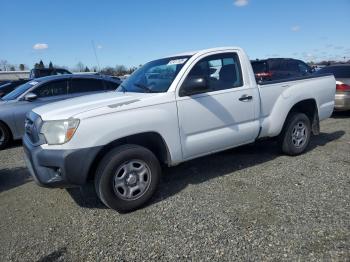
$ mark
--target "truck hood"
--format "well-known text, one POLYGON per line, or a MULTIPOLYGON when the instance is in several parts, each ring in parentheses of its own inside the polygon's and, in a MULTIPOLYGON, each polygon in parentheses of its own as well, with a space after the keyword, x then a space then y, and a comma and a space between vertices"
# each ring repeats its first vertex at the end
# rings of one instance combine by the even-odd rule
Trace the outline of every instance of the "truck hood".
POLYGON ((49 104, 44 106, 38 107, 33 110, 36 113, 40 115, 43 120, 50 120, 67 119, 71 117, 83 117, 84 113, 89 112, 88 116, 108 113, 124 110, 128 110, 137 107, 145 106, 151 103, 152 98, 162 95, 161 93, 135 93, 127 92, 129 93, 115 92, 105 92, 107 93, 96 94, 83 96, 49 104), (90 112, 97 109, 100 112, 90 112))

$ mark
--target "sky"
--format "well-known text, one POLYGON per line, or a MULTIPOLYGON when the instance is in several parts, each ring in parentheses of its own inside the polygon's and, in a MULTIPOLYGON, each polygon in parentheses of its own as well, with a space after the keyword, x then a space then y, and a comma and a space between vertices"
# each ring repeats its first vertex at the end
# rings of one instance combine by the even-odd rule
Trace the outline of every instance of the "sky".
POLYGON ((273 57, 292 57, 310 61, 350 59, 350 0, 174 0, 140 0, 108 1, 104 0, 94 1, 63 0, 59 1, 35 0, 0 0, 1 19, 0 32, 0 60, 6 60, 13 65, 23 63, 30 67, 41 58, 47 65, 51 60, 54 64, 73 68, 79 61, 90 67, 95 66, 99 63, 101 67, 118 65, 135 66, 157 58, 181 52, 221 46, 240 46, 246 51, 251 59, 273 57))

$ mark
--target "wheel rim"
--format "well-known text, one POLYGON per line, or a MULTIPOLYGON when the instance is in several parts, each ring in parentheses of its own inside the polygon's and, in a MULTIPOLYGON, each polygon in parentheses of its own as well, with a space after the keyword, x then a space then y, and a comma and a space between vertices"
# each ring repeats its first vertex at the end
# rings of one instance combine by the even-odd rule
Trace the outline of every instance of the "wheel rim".
POLYGON ((305 144, 307 140, 308 136, 307 128, 305 124, 304 123, 300 121, 295 125, 294 126, 292 130, 292 141, 293 145, 297 148, 303 147, 305 144))
POLYGON ((4 144, 3 143, 5 139, 5 135, 4 131, 0 126, 0 144, 4 144))
POLYGON ((149 167, 144 161, 140 160, 133 160, 125 163, 120 166, 117 170, 114 176, 113 181, 113 185, 114 193, 119 197, 124 200, 134 200, 140 198, 147 190, 150 184, 151 180, 151 172, 149 167))

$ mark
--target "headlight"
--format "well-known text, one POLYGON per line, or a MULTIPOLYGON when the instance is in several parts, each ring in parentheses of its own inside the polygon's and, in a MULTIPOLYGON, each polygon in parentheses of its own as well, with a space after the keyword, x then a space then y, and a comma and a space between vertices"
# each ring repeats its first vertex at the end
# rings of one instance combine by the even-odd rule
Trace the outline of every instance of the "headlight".
POLYGON ((45 121, 42 126, 41 128, 41 132, 45 137, 46 140, 48 144, 52 145, 63 144, 69 141, 70 141, 79 125, 79 119, 75 119, 71 118, 72 119, 63 120, 45 121))

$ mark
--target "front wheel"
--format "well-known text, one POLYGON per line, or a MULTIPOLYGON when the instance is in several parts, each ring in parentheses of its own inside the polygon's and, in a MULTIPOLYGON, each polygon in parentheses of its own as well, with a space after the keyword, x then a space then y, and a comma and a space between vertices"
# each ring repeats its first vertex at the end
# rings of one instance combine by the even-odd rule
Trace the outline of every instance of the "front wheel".
POLYGON ((159 161, 151 151, 143 147, 136 145, 124 145, 111 150, 102 160, 97 169, 95 180, 95 185, 96 191, 101 201, 107 206, 120 212, 128 212, 137 209, 146 203, 153 195, 159 183, 161 172, 159 161))
POLYGON ((298 155, 303 153, 306 149, 310 141, 311 135, 311 124, 309 118, 303 113, 292 113, 288 118, 286 124, 283 129, 280 135, 280 143, 282 152, 288 155, 298 155))

